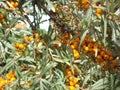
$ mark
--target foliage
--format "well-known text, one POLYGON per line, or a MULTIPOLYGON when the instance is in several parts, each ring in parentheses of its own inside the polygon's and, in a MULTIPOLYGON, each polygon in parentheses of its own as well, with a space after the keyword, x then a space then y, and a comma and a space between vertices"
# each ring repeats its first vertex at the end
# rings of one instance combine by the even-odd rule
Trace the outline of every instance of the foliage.
POLYGON ((1 0, 0 3, 0 90, 62 90, 119 90, 120 86, 120 74, 119 70, 120 60, 120 21, 119 23, 120 15, 120 8, 119 0, 1 0), (42 20, 43 15, 47 15, 50 17, 49 22, 50 20, 49 30, 47 31, 41 29, 40 24, 48 20, 42 20), (32 16, 33 20, 30 19, 32 16))

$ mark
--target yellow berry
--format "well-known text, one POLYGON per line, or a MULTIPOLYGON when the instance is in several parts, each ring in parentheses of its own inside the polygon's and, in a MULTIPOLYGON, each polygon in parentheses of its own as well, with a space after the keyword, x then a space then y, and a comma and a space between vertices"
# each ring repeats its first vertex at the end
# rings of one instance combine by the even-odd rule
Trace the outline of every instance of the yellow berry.
POLYGON ((35 38, 31 37, 29 39, 31 42, 35 40, 33 39, 35 38))
POLYGON ((70 78, 69 76, 69 80, 72 81, 75 79, 71 76, 70 78))
POLYGON ((75 87, 74 86, 70 86, 70 90, 75 90, 75 87))
POLYGON ((75 83, 71 81, 69 82, 70 86, 74 86, 75 84, 75 83))
POLYGON ((67 74, 70 76, 72 76, 72 71, 68 71, 67 74))
POLYGON ((75 84, 75 87, 78 88, 80 87, 79 84, 75 84))
POLYGON ((74 54, 74 58, 76 59, 80 57, 80 56, 79 52, 75 49, 73 50, 74 54))
POLYGON ((13 7, 15 3, 12 1, 10 1, 10 3, 13 7))
POLYGON ((18 50, 19 49, 20 50, 24 50, 25 48, 26 47, 22 44, 19 44, 18 50))
POLYGON ((87 46, 84 48, 86 52, 87 50, 88 52, 89 48, 87 46))
POLYGON ((27 43, 29 39, 28 35, 27 37, 26 35, 23 41, 23 43, 27 43))
POLYGON ((39 38, 40 37, 38 33, 36 33, 35 36, 35 38, 39 38))

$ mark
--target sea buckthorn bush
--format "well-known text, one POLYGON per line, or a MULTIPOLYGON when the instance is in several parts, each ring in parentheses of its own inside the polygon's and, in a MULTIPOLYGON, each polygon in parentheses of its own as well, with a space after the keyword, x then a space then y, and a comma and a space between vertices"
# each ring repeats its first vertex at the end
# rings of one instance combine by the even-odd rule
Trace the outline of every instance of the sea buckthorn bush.
POLYGON ((119 0, 1 0, 0 3, 0 90, 120 90, 120 77, 120 34, 120 7, 119 0), (47 21, 49 25, 48 30, 44 30, 41 24, 47 21), (43 20, 42 18, 45 16, 49 16, 49 19, 43 20))

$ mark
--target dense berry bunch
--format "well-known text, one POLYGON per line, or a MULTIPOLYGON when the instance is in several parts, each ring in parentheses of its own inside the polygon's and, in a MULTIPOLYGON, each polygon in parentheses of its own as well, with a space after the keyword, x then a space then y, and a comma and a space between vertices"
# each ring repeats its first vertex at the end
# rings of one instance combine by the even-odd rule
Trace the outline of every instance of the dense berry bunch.
POLYGON ((77 83, 79 83, 79 79, 77 78, 78 74, 77 70, 75 68, 72 73, 72 69, 69 67, 67 67, 66 70, 66 78, 67 76, 66 85, 68 86, 69 90, 75 90, 80 88, 79 84, 77 83))
MULTIPOLYGON (((57 40, 59 40, 62 44, 67 46, 73 50, 74 57, 75 61, 76 59, 80 59, 81 55, 80 57, 80 54, 85 53, 86 55, 86 57, 91 57, 91 59, 94 63, 99 64, 102 68, 106 70, 106 69, 109 70, 112 68, 114 68, 115 72, 118 72, 117 63, 117 61, 113 58, 112 53, 110 50, 107 50, 101 45, 96 41, 95 41, 87 34, 83 41, 81 45, 81 47, 79 45, 81 40, 81 36, 78 36, 73 40, 72 41, 70 40, 72 36, 70 34, 66 33, 64 33, 62 38, 58 38, 57 40), (78 48, 80 47, 80 49, 78 48)), ((80 34, 80 32, 79 31, 75 31, 74 34, 80 34)))
MULTIPOLYGON (((63 34, 63 37, 56 37, 56 40, 60 41, 62 45, 64 45, 70 49, 72 49, 74 57, 74 61, 75 60, 81 59, 81 55, 83 58, 83 53, 84 53, 86 58, 91 58, 91 61, 93 61, 95 65, 96 64, 100 66, 102 70, 107 70, 111 73, 118 73, 119 70, 117 66, 117 62, 113 57, 112 52, 110 50, 106 49, 100 44, 89 36, 89 34, 86 35, 83 41, 80 46, 80 43, 82 36, 81 36, 79 31, 74 31, 73 33, 74 35, 72 35, 68 33, 67 32, 63 34), (76 35, 76 34, 80 35, 76 37, 75 38, 72 36, 76 35), (74 38, 73 41, 72 38, 74 38)), ((77 88, 79 89, 80 87, 78 83, 79 83, 79 80, 77 79, 78 75, 78 72, 75 68, 73 71, 71 67, 67 67, 66 70, 66 78, 67 76, 66 85, 68 86, 69 90, 76 90, 77 88)))
POLYGON ((16 9, 19 5, 20 4, 16 1, 10 0, 11 1, 7 3, 9 7, 10 12, 11 11, 15 10, 15 7, 16 9))
POLYGON ((5 79, 1 77, 0 78, 0 90, 4 90, 4 86, 9 85, 15 81, 16 79, 16 73, 14 72, 10 72, 6 74, 6 79, 5 79))
MULTIPOLYGON (((40 41, 40 35, 37 33, 36 33, 32 36, 25 36, 22 42, 22 43, 15 42, 14 45, 16 49, 17 47, 18 51, 16 54, 18 54, 18 55, 22 53, 21 51, 24 51, 27 47, 29 45, 33 45, 30 43, 36 43, 36 45, 38 45, 40 41)), ((35 50, 37 56, 39 54, 38 50, 35 50)))

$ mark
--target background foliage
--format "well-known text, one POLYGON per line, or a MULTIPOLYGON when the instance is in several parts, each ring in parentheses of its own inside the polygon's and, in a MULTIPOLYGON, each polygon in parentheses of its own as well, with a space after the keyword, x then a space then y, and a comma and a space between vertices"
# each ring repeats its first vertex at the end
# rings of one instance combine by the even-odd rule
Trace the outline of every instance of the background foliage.
POLYGON ((1 0, 0 3, 0 90, 120 90, 120 74, 119 72, 120 58, 120 1, 118 0, 1 0), (41 29, 40 24, 49 20, 50 22, 48 31, 41 29), (47 15, 51 18, 46 20, 41 20, 44 15, 47 15), (32 20, 30 19, 30 15, 34 19, 32 20))

